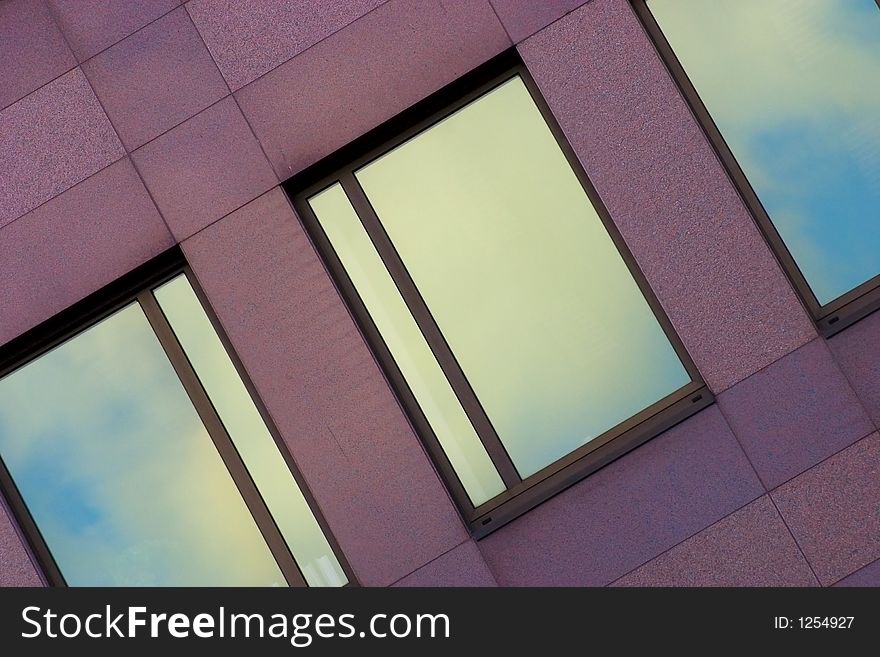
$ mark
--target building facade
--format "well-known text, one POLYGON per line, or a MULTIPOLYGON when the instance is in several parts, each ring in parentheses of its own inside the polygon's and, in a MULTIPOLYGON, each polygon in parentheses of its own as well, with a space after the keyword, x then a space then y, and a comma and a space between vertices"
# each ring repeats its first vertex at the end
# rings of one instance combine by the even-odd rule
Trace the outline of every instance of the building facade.
MULTIPOLYGON (((628 0, 350 0, 324 3, 301 0, 151 0, 140 2, 4 0, 0 8, 0 346, 0 372, 13 380, 43 335, 46 347, 106 299, 129 299, 118 281, 147 280, 170 259, 185 269, 307 501, 338 563, 341 581, 366 586, 878 585, 880 576, 880 320, 867 279, 825 302, 809 275, 794 274, 784 232, 767 234, 771 205, 749 167, 734 171, 716 129, 736 153, 736 141, 704 92, 709 119, 675 66, 686 69, 699 93, 702 82, 672 38, 661 42, 641 3, 628 0), (477 500, 469 507, 464 477, 418 410, 419 398, 406 399, 407 374, 389 365, 380 325, 373 335, 344 278, 317 237, 309 190, 378 148, 448 117, 470 95, 485 92, 499 75, 520 75, 593 202, 688 371, 684 397, 704 395, 690 411, 663 405, 662 422, 638 435, 621 429, 610 443, 625 446, 563 473, 542 488, 521 468, 498 486, 522 503, 497 506, 504 520, 481 531, 493 518, 477 500)), ((0 456, 8 465, 0 523, 0 586, 56 584, 41 552, 54 550, 52 535, 36 515, 37 501, 17 474, 0 420, 0 456)), ((267 508, 283 536, 283 522, 253 470, 261 512, 267 508)), ((865 187, 876 195, 880 171, 869 142, 865 159, 877 174, 865 187)), ((178 332, 187 359, 200 377, 198 361, 178 332)), ((477 433, 503 478, 503 469, 477 426, 477 433)), ((221 421, 224 408, 202 381, 221 421)))

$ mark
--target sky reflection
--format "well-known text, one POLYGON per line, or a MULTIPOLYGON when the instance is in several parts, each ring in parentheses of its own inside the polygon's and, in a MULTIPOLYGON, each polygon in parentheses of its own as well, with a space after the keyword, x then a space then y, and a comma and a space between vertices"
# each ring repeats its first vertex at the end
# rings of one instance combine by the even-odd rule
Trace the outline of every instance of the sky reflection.
POLYGON ((880 11, 874 0, 649 0, 648 5, 821 305, 824 305, 880 273, 880 11))
POLYGON ((285 580, 138 304, 133 303, 0 381, 0 453, 65 578, 69 585, 112 586, 197 586, 286 585, 285 580))
POLYGON ((690 382, 690 378, 521 79, 517 76, 355 173, 426 303, 522 477, 533 474, 690 382))

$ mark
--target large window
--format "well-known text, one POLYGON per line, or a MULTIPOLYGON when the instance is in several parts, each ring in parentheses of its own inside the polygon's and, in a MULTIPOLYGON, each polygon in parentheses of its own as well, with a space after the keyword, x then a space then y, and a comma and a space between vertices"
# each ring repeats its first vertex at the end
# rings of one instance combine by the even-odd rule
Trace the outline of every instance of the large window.
POLYGON ((811 311, 826 334, 836 331, 880 305, 880 90, 880 11, 876 0, 636 0, 635 5, 670 67, 811 311))
POLYGON ((419 120, 406 116, 398 134, 316 181, 290 183, 297 206, 421 434, 430 446, 475 531, 483 534, 710 401, 690 363, 637 272, 580 169, 564 151, 523 66, 509 67, 447 105, 419 120))
POLYGON ((87 302, 47 328, 19 341, 28 350, 36 340, 41 348, 0 368, 0 466, 5 491, 51 584, 103 586, 131 585, 231 586, 344 585, 348 578, 196 293, 189 276, 175 265, 138 291, 87 302))

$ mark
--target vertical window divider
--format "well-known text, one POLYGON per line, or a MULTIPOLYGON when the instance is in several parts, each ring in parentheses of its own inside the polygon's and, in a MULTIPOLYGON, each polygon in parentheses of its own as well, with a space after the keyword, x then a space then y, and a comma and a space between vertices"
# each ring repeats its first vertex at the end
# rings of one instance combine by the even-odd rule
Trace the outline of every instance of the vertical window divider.
POLYGON ((303 587, 307 584, 292 553, 254 482, 239 453, 190 363, 173 330, 155 298, 150 287, 139 293, 136 298, 173 368, 204 425, 221 458, 267 545, 289 585, 303 587))
POLYGON ((474 538, 480 539, 549 498, 714 402, 713 397, 657 299, 537 86, 513 48, 441 90, 298 175, 282 184, 313 244, 383 370, 413 426, 450 489, 474 538), (520 78, 575 175, 667 340, 691 381, 523 480, 417 286, 355 173, 516 77, 520 78), (334 186, 339 185, 410 316, 481 444, 507 489, 481 504, 473 505, 454 466, 420 405, 362 297, 356 283, 309 201, 334 186))
POLYGON ((304 204, 297 207, 297 211, 315 246, 322 255, 342 298, 348 301, 354 319, 377 354, 377 358, 391 386, 401 400, 403 408, 417 434, 424 438, 425 446, 434 458, 436 465, 446 479, 454 499, 458 502, 466 522, 471 522, 476 509, 441 444, 433 428, 420 406, 406 378, 401 371, 381 333, 371 317, 357 289, 349 276, 319 221, 309 205, 304 204))
POLYGON ((338 177, 340 182, 373 245, 398 289, 405 303, 460 403, 503 481, 509 489, 521 483, 522 479, 516 469, 508 453, 428 308, 354 173, 350 167, 338 177))

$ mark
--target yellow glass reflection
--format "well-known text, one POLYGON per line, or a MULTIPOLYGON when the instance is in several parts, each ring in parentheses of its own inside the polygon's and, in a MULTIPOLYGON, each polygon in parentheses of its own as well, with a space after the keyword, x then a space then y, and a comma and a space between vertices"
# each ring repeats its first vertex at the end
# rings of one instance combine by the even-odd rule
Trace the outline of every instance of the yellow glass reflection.
POLYGON ((297 562, 309 586, 342 586, 348 581, 322 530, 291 473, 243 382, 185 275, 181 275, 154 290, 154 295, 202 384, 297 562))
POLYGON ((520 77, 515 77, 356 172, 356 176, 523 478, 532 474, 687 384, 690 378, 642 294, 520 77))
POLYGON ((341 186, 337 184, 309 199, 309 203, 382 336, 393 357, 473 504, 477 506, 504 491, 504 485, 404 302, 341 186))
POLYGON ((228 472, 139 305, 133 303, 0 381, 0 454, 68 585, 97 586, 286 586, 286 582, 228 472))

